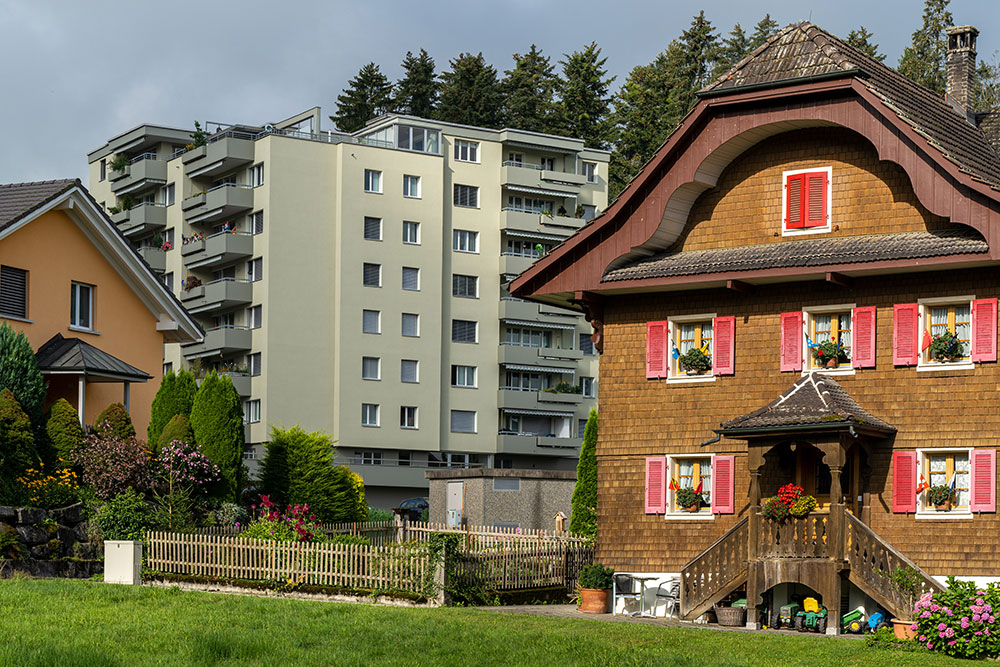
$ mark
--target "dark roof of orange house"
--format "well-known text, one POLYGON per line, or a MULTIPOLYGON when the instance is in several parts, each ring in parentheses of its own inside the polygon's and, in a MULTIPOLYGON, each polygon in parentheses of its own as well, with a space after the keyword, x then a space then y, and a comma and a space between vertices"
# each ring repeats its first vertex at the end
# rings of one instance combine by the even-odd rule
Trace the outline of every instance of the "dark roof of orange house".
POLYGON ((723 423, 718 431, 724 434, 728 432, 750 430, 755 431, 800 426, 847 423, 866 426, 883 431, 895 432, 895 427, 870 414, 863 408, 830 376, 817 373, 811 373, 802 377, 776 399, 765 406, 745 415, 723 423))
POLYGON ((78 338, 66 338, 57 333, 39 348, 35 355, 40 371, 75 373, 94 378, 102 378, 115 380, 145 382, 153 377, 149 374, 78 338))
POLYGON ((61 179, 46 181, 7 184, 0 184, 0 231, 15 223, 55 198, 81 183, 78 179, 61 179))
POLYGON ((838 237, 694 251, 666 253, 638 260, 604 273, 602 283, 642 279, 791 267, 821 266, 982 253, 989 252, 989 243, 975 230, 966 226, 952 229, 903 233, 838 237))

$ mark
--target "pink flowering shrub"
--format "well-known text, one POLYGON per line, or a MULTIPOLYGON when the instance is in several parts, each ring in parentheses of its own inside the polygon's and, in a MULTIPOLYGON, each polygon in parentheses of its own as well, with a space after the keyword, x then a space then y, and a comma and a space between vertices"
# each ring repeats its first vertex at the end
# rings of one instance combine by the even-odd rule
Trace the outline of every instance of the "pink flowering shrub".
POLYGON ((977 588, 973 582, 961 581, 949 577, 947 590, 942 593, 926 593, 915 604, 913 629, 917 631, 917 641, 929 650, 938 651, 954 657, 976 658, 997 657, 1000 653, 1000 587, 996 584, 977 588))
POLYGON ((154 469, 158 479, 167 489, 168 493, 173 493, 175 489, 182 488, 187 489, 194 497, 207 495, 211 485, 219 480, 221 475, 220 469, 207 458, 196 444, 174 440, 160 450, 154 469))
POLYGON ((310 514, 308 505, 288 505, 285 512, 281 512, 276 505, 266 495, 261 497, 261 506, 251 505, 252 509, 259 512, 257 517, 246 528, 243 536, 259 539, 277 541, 324 542, 326 538, 314 515, 310 514))
POLYGON ((83 482, 92 487, 96 495, 103 500, 108 500, 131 488, 140 492, 150 489, 152 481, 151 459, 144 443, 132 436, 123 438, 110 434, 103 436, 92 433, 71 453, 72 460, 81 468, 83 482))

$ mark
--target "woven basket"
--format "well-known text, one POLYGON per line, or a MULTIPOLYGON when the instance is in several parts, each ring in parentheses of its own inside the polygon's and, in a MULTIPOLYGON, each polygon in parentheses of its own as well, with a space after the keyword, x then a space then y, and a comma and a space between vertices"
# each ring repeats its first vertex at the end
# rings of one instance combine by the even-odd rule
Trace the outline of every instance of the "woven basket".
POLYGON ((739 607, 724 607, 716 605, 714 608, 718 620, 718 624, 722 626, 744 626, 746 619, 746 609, 739 607))

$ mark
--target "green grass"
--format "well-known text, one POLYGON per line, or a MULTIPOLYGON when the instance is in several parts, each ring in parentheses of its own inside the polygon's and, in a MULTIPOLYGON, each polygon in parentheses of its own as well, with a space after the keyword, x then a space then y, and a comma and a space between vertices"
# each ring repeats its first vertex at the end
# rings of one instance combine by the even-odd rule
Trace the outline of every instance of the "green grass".
POLYGON ((428 609, 399 608, 187 592, 178 589, 124 587, 84 581, 0 581, 0 665, 133 665, 144 664, 213 665, 217 664, 306 665, 688 665, 835 665, 894 666, 961 663, 940 656, 866 647, 863 641, 825 637, 733 632, 507 614, 460 608, 428 609))

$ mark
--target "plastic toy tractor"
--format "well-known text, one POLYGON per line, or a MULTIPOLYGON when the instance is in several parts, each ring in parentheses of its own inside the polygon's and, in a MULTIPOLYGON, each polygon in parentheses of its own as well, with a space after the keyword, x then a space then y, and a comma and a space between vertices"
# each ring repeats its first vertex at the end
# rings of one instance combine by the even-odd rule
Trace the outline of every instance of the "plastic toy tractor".
POLYGON ((795 615, 794 622, 795 629, 801 632, 809 631, 824 634, 827 626, 827 611, 826 607, 820 606, 816 598, 808 597, 804 599, 802 609, 795 615))
POLYGON ((881 610, 879 610, 870 615, 867 625, 868 627, 868 632, 874 633, 875 632, 882 627, 888 625, 888 617, 887 613, 881 610))
POLYGON ((860 634, 865 626, 863 609, 856 609, 847 613, 842 616, 842 625, 843 631, 855 634, 860 634))
POLYGON ((801 605, 797 602, 793 602, 783 605, 779 608, 779 613, 775 623, 775 628, 788 627, 792 627, 796 617, 801 611, 801 605))

